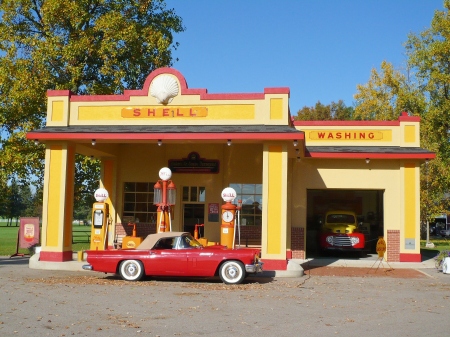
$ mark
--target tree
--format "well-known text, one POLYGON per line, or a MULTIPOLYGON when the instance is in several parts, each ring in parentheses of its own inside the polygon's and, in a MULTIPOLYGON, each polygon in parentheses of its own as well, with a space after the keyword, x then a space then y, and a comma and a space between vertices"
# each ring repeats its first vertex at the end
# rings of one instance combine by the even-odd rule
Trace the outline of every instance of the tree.
POLYGON ((426 108, 426 99, 418 86, 405 75, 399 71, 394 69, 393 65, 384 60, 381 65, 381 70, 379 73, 376 69, 372 69, 370 78, 367 84, 363 85, 357 85, 357 92, 354 96, 356 103, 354 117, 357 120, 397 120, 402 111, 407 111, 417 115, 422 115, 426 108))
POLYGON ((22 199, 21 190, 20 186, 19 186, 14 178, 9 186, 8 185, 8 190, 6 206, 6 217, 8 220, 8 225, 12 225, 12 221, 15 217, 16 221, 16 227, 18 222, 17 220, 23 211, 24 207, 24 200, 22 199))
POLYGON ((323 105, 319 100, 314 107, 308 107, 306 106, 299 110, 294 118, 296 120, 308 121, 309 120, 318 120, 322 121, 327 120, 345 120, 352 119, 353 111, 353 107, 347 107, 341 99, 337 103, 333 102, 329 105, 323 105))
POLYGON ((450 1, 444 1, 445 11, 436 11, 432 20, 430 28, 417 35, 410 34, 405 45, 408 58, 408 70, 406 74, 394 69, 390 63, 382 62, 380 73, 373 69, 368 84, 357 86, 355 114, 356 119, 389 120, 397 119, 402 111, 407 111, 411 114, 421 116, 421 146, 426 148, 436 153, 436 159, 424 164, 421 174, 421 221, 431 220, 437 214, 446 212, 449 208, 449 200, 445 196, 450 189, 450 145, 449 141, 450 121, 450 56, 450 17, 449 13, 450 1))
POLYGON ((46 115, 46 91, 50 89, 70 90, 77 94, 118 94, 129 88, 135 89, 141 87, 149 73, 159 67, 172 65, 172 52, 179 45, 173 41, 173 34, 184 31, 181 18, 176 15, 173 9, 167 9, 164 0, 68 0, 0 0, 0 179, 4 184, 13 177, 26 181, 35 176, 38 185, 42 182, 44 147, 25 140, 27 131, 43 127, 46 115))
POLYGON ((99 186, 98 186, 100 171, 96 161, 89 158, 77 155, 76 166, 75 185, 75 189, 77 192, 74 196, 74 203, 73 218, 79 220, 85 220, 90 218, 92 206, 95 201, 94 195, 95 191, 99 186))
POLYGON ((0 180, 0 217, 5 218, 6 218, 7 212, 7 199, 8 187, 5 181, 0 180))
MULTIPOLYGON (((444 0, 445 11, 435 11, 430 27, 419 34, 410 34, 406 43, 406 48, 409 66, 416 71, 415 75, 422 91, 427 98, 427 108, 423 112, 422 135, 423 145, 429 149, 436 152, 436 159, 429 163, 428 185, 429 187, 427 193, 422 193, 427 203, 423 205, 423 212, 431 217, 437 213, 443 213, 449 210, 449 200, 445 196, 450 190, 450 145, 449 141, 450 121, 450 71, 449 67, 450 61, 450 0, 444 0)), ((422 177, 423 183, 426 178, 422 177)))

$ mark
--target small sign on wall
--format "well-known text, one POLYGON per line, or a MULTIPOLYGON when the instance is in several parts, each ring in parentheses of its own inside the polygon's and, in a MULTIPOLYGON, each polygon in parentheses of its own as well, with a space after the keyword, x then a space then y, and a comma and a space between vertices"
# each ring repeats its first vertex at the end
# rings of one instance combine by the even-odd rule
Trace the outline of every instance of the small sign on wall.
POLYGON ((414 250, 415 248, 415 239, 405 238, 405 249, 409 249, 414 250))
POLYGON ((208 221, 211 222, 218 222, 219 220, 219 203, 209 203, 208 206, 208 221))
POLYGON ((205 174, 212 173, 219 173, 219 161, 214 159, 207 159, 203 158, 196 152, 190 152, 186 158, 178 159, 170 159, 168 163, 170 170, 174 173, 201 173, 205 174))

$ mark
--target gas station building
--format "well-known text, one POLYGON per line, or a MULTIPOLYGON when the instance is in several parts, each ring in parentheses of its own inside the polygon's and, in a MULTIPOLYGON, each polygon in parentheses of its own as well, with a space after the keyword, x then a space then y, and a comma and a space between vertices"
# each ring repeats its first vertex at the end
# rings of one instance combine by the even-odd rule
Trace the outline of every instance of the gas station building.
POLYGON ((420 118, 404 113, 395 121, 293 121, 289 109, 289 88, 266 88, 260 93, 209 94, 206 89, 191 89, 180 72, 172 68, 160 68, 151 73, 140 90, 126 90, 123 95, 105 95, 79 96, 64 90, 48 91, 47 126, 27 134, 28 139, 45 143, 46 149, 40 261, 64 262, 72 260, 72 221, 74 195, 75 154, 98 158, 101 162, 101 180, 99 186, 108 190, 109 217, 108 246, 112 249, 116 240, 132 230, 129 222, 136 223, 139 237, 156 232, 156 207, 153 203, 154 186, 161 168, 170 167, 177 191, 175 204, 171 209, 172 231, 193 231, 196 224, 204 224, 200 233, 211 242, 220 241, 222 190, 230 186, 236 190, 238 199, 242 200, 240 235, 236 232, 236 242, 243 246, 261 246, 265 270, 286 270, 289 259, 305 259, 318 252, 317 237, 321 220, 328 209, 350 209, 356 212, 360 221, 364 223, 369 251, 373 250, 378 236, 384 236, 387 248, 386 260, 394 262, 420 262, 420 165, 436 155, 420 147, 420 118))

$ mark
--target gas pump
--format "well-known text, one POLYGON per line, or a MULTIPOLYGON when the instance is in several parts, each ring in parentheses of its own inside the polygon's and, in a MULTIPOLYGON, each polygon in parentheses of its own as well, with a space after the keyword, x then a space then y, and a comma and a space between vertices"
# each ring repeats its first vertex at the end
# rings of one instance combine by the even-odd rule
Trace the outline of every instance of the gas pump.
POLYGON ((91 237, 90 250, 105 250, 108 244, 108 240, 109 212, 109 204, 105 202, 109 196, 109 195, 106 189, 101 188, 96 190, 94 195, 97 202, 93 203, 92 218, 91 237))
POLYGON ((236 192, 232 187, 228 187, 223 190, 221 194, 222 198, 225 202, 225 204, 221 206, 222 211, 222 215, 221 234, 220 244, 226 246, 230 249, 234 249, 235 223, 236 211, 237 207, 231 203, 236 197, 236 192))
POLYGON ((164 232, 172 231, 172 222, 171 224, 172 217, 171 210, 175 204, 176 198, 176 189, 175 185, 172 180, 170 180, 172 173, 170 169, 166 167, 160 168, 159 174, 160 180, 157 181, 154 186, 154 205, 158 205, 157 214, 157 233, 164 232))

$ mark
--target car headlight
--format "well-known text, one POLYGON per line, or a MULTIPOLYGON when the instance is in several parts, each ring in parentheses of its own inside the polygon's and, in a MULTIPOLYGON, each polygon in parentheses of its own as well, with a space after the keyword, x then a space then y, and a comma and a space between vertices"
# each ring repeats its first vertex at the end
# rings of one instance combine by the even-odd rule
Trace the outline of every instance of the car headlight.
POLYGON ((333 236, 330 236, 326 237, 326 242, 331 245, 333 245, 333 236))
POLYGON ((351 244, 354 246, 355 245, 359 243, 359 238, 357 237, 350 237, 351 244))

